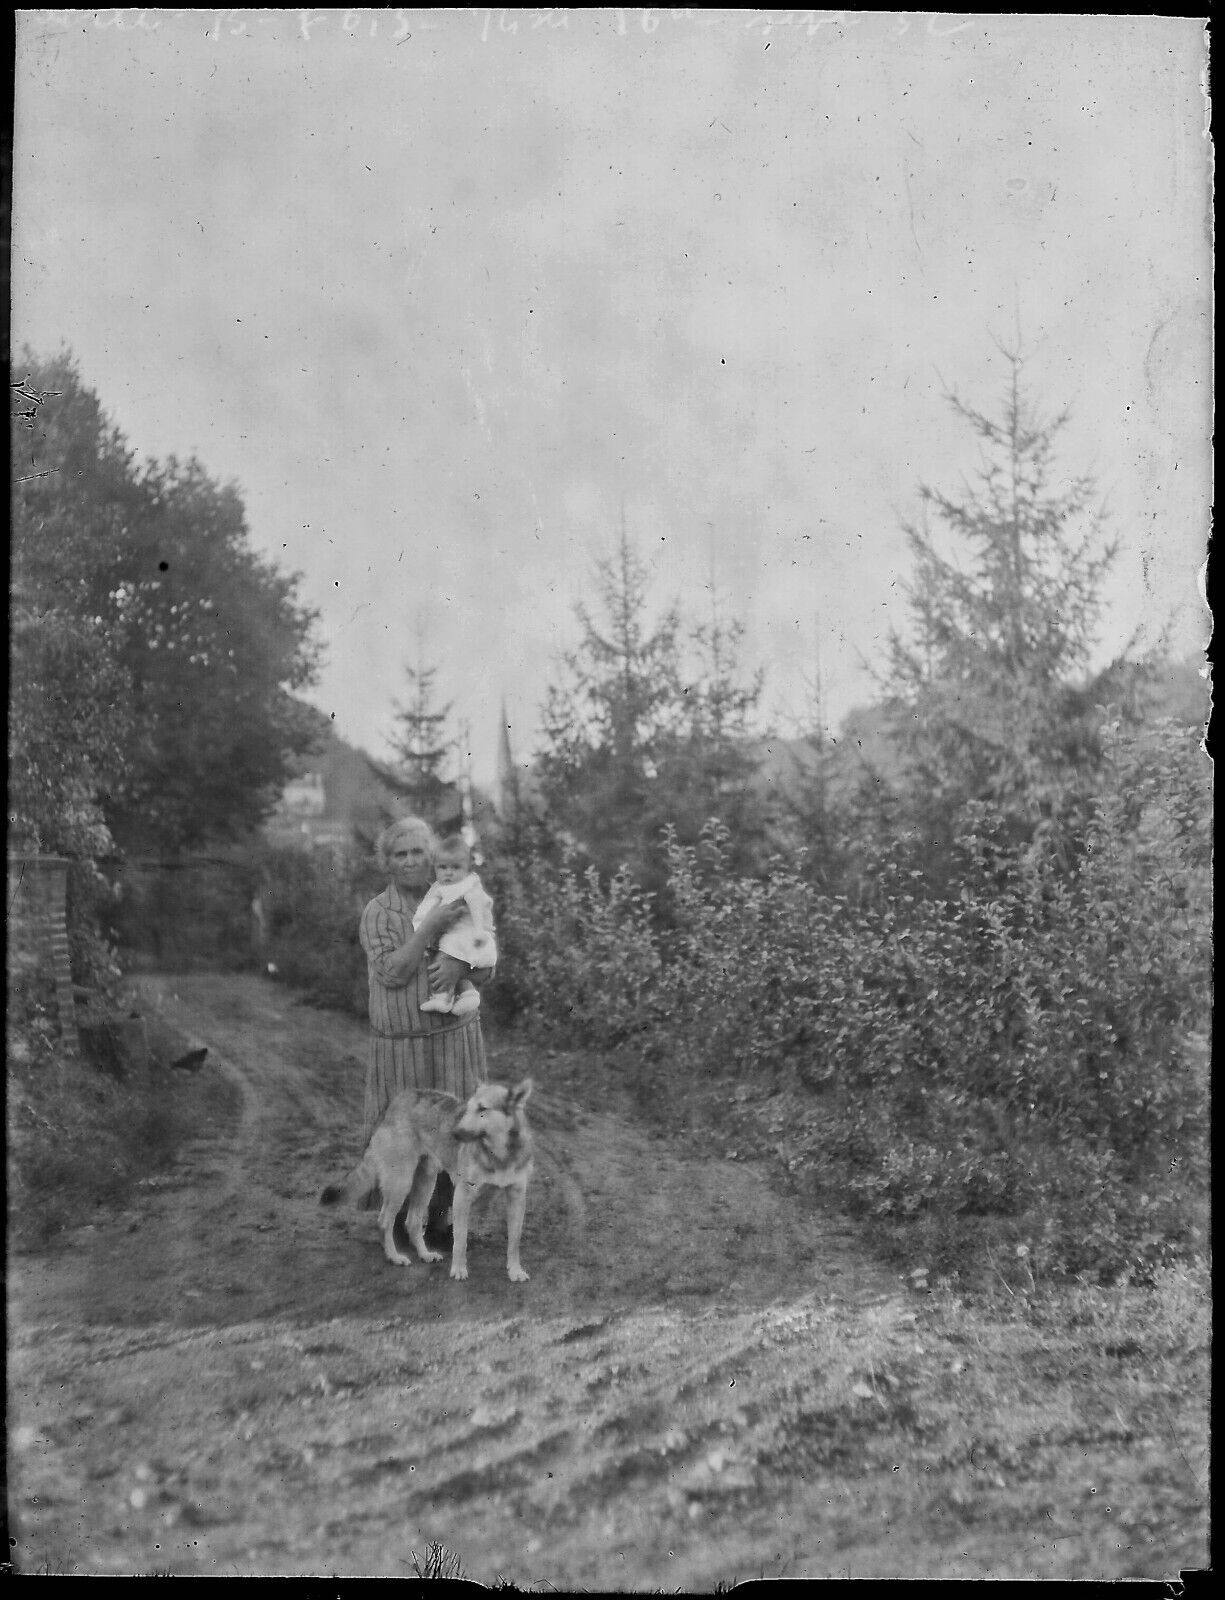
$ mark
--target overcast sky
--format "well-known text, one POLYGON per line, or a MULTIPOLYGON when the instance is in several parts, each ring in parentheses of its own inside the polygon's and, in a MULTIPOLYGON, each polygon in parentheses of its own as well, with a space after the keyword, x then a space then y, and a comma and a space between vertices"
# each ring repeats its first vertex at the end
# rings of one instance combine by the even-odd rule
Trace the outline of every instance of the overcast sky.
POLYGON ((1210 207, 1203 19, 746 11, 366 10, 19 12, 14 175, 13 339, 47 355, 66 344, 139 455, 191 455, 243 492, 254 545, 303 578, 302 597, 322 612, 327 661, 315 699, 344 737, 380 756, 421 630, 440 693, 468 723, 477 778, 492 774, 503 695, 517 753, 531 752, 536 712, 560 652, 576 642, 575 601, 592 595, 593 558, 613 548, 621 514, 664 602, 708 615, 712 564, 721 607, 747 625, 746 663, 767 668, 766 710, 780 722, 802 711, 818 654, 831 718, 864 701, 909 569, 900 528, 923 480, 955 491, 976 447, 941 397, 946 385, 991 408, 1006 377, 996 344, 1024 343, 1034 395, 1049 410, 1072 405, 1065 465, 1095 472, 1123 545, 1103 645, 1172 618, 1181 654, 1207 636, 1195 575, 1205 553, 1210 479, 1210 207))

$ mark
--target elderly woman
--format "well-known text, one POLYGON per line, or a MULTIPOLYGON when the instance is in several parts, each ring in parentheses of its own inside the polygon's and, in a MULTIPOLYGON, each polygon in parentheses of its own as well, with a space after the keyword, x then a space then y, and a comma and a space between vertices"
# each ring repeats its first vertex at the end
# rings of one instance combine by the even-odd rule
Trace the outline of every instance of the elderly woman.
POLYGON ((421 1004, 430 994, 428 955, 436 949, 438 939, 464 913, 464 902, 438 905, 415 931, 412 915, 432 884, 431 856, 436 842, 428 824, 417 818, 406 818, 385 829, 377 841, 378 861, 389 878, 388 887, 365 906, 359 936, 367 957, 371 1035, 366 1085, 364 1143, 391 1099, 404 1089, 439 1090, 465 1101, 486 1078, 486 1060, 479 1011, 458 1020, 449 1014, 422 1013, 421 1004))

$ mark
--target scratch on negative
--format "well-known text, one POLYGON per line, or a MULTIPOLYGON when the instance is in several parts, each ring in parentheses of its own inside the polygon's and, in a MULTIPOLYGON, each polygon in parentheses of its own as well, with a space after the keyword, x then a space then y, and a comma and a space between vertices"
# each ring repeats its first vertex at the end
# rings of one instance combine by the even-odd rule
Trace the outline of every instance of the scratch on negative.
POLYGON ((908 205, 910 228, 918 253, 922 256, 922 249, 915 226, 915 218, 909 171, 904 174, 908 205))

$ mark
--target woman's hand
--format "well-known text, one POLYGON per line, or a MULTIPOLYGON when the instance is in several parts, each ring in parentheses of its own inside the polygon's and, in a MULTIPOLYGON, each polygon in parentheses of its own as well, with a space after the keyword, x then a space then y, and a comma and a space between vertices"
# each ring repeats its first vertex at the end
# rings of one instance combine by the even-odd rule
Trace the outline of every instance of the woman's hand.
POLYGON ((422 926, 422 930, 426 933, 431 944, 460 920, 466 909, 464 902, 460 900, 449 904, 445 903, 439 905, 430 912, 422 926))

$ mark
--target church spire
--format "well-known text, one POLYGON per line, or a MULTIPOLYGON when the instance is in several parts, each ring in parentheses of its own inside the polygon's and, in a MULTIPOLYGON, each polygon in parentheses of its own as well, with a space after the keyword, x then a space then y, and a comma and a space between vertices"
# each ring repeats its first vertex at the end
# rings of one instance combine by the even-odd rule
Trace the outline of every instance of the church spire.
POLYGON ((504 696, 501 702, 496 775, 497 780, 499 812, 504 819, 509 819, 517 809, 518 795, 518 776, 515 768, 510 737, 510 723, 504 696))

